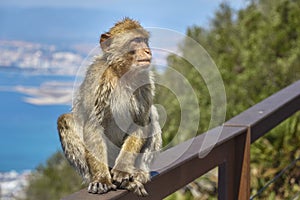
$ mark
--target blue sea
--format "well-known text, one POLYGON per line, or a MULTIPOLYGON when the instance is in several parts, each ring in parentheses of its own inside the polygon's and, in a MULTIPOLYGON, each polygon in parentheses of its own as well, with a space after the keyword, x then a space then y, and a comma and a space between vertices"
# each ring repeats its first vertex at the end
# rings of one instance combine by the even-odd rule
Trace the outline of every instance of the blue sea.
POLYGON ((70 111, 70 105, 60 105, 40 106, 27 103, 24 100, 25 94, 20 93, 13 89, 15 86, 36 87, 47 81, 73 81, 75 77, 46 75, 32 75, 32 73, 16 69, 5 69, 0 66, 0 172, 4 172, 14 170, 18 172, 35 169, 39 164, 43 164, 52 154, 61 149, 58 135, 56 127, 56 121, 58 116, 63 113, 70 111))

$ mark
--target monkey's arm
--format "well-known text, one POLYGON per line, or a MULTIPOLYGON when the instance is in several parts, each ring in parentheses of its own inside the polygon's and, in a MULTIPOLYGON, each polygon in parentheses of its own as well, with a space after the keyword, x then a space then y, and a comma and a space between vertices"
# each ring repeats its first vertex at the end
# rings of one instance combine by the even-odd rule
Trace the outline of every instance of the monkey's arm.
POLYGON ((118 182, 122 182, 124 178, 125 179, 129 180, 135 169, 134 165, 135 161, 141 150, 146 140, 146 139, 141 137, 143 133, 144 132, 140 129, 135 130, 137 131, 131 133, 125 140, 123 144, 120 152, 115 162, 115 165, 112 171, 113 175, 113 179, 118 182))
POLYGON ((137 168, 142 170, 143 171, 149 172, 150 171, 150 167, 152 163, 155 158, 159 153, 161 149, 162 145, 161 128, 159 122, 159 118, 158 113, 156 108, 153 104, 151 107, 150 114, 151 123, 149 125, 149 131, 147 140, 136 163, 137 168))
MULTIPOLYGON (((143 134, 143 129, 138 129, 132 133, 127 137, 122 146, 120 153, 115 162, 115 165, 111 171, 113 175, 113 180, 120 184, 119 188, 124 188, 128 190, 133 191, 140 196, 147 196, 148 194, 143 185, 144 182, 135 179, 136 174, 138 171, 134 166, 137 158, 142 148, 145 143, 146 139, 141 137, 143 134)), ((143 172, 145 183, 149 180, 148 172, 143 172)))

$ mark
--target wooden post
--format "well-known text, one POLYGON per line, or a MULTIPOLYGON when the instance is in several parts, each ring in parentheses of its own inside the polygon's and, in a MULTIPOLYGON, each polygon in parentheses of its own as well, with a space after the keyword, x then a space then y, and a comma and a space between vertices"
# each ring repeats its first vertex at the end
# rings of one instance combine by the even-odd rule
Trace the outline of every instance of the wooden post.
POLYGON ((238 199, 241 200, 249 200, 250 198, 250 155, 251 137, 251 133, 250 128, 249 126, 246 135, 244 146, 243 160, 242 164, 241 177, 239 190, 239 194, 238 199))
POLYGON ((231 144, 231 148, 228 148, 228 152, 227 156, 224 161, 219 167, 218 200, 249 200, 250 196, 250 157, 251 135, 251 130, 249 126, 239 125, 225 124, 224 127, 230 127, 237 128, 246 127, 245 132, 236 138, 233 144, 231 144))

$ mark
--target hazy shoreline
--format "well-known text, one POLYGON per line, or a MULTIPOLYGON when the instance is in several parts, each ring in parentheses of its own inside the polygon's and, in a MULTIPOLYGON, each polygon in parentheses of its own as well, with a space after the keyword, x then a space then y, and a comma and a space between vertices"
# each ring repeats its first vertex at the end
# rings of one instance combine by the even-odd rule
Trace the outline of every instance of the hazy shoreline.
POLYGON ((24 190, 27 186, 29 181, 29 179, 31 172, 30 170, 24 170, 23 172, 19 173, 13 170, 12 171, 6 172, 0 172, 0 194, 1 200, 14 200, 17 198, 23 199, 26 196, 24 190))

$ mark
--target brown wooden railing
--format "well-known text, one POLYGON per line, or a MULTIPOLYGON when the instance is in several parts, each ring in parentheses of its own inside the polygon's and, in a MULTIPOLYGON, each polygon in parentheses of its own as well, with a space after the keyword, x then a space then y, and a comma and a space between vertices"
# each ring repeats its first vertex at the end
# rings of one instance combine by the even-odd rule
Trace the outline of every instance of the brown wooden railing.
MULTIPOLYGON (((300 81, 296 82, 252 107, 226 122, 223 126, 217 127, 188 141, 184 142, 161 153, 155 161, 153 168, 157 170, 158 175, 154 176, 150 182, 145 186, 150 196, 141 198, 144 200, 151 199, 155 200, 164 198, 214 168, 218 166, 218 200, 249 200, 250 196, 250 147, 252 143, 272 129, 281 122, 300 110, 300 81), (200 151, 200 148, 207 134, 217 135, 218 139, 212 150, 204 157, 200 159, 199 155, 203 155, 207 149, 200 151), (161 167, 160 163, 165 163, 166 160, 172 160, 173 157, 175 161, 165 167, 161 167)), ((86 189, 82 190, 64 198, 64 200, 89 200, 112 199, 142 199, 132 193, 124 190, 112 191, 102 195, 95 195, 87 193, 86 189)))

